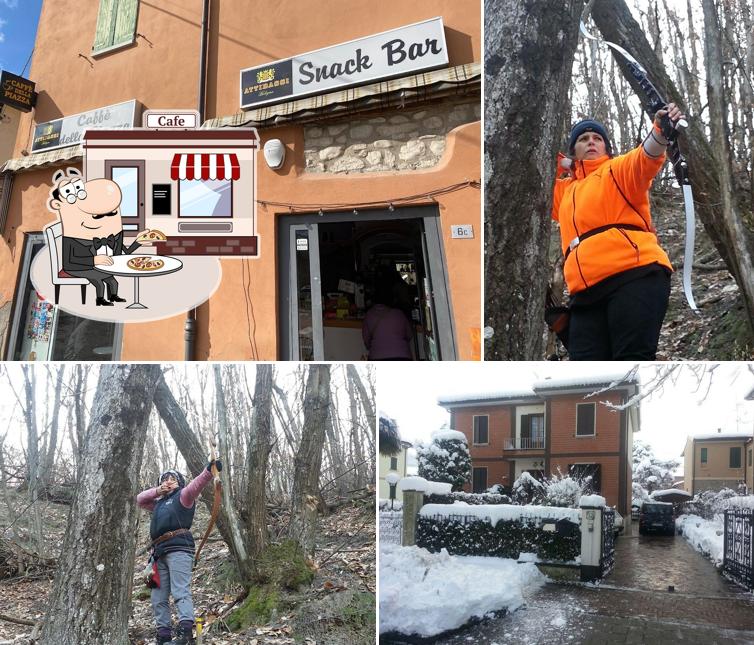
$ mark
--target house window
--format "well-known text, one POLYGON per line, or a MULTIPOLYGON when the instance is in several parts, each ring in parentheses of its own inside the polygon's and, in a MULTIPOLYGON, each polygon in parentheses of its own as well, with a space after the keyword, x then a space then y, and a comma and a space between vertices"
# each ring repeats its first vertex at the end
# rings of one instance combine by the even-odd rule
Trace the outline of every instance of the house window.
POLYGON ((521 419, 520 442, 520 449, 544 449, 544 414, 531 414, 529 415, 522 415, 521 419))
POLYGON ((596 433, 595 420, 596 403, 587 403, 585 404, 577 404, 577 411, 576 436, 595 436, 596 433))
POLYGON ((741 447, 731 447, 729 455, 729 468, 741 468, 741 447))
POLYGON ((708 449, 706 448, 701 448, 701 453, 700 457, 702 465, 707 463, 708 453, 708 449))
POLYGON ((488 444, 489 442, 488 432, 489 416, 473 416, 473 444, 488 444))
POLYGON ((398 458, 396 457, 391 457, 390 460, 390 470, 397 471, 398 467, 398 458))
POLYGON ((91 52, 95 54, 133 43, 135 38, 138 9, 139 4, 138 0, 100 0, 94 44, 91 52))
POLYGON ((473 468, 473 493, 481 493, 487 490, 487 470, 486 466, 481 468, 473 468))
POLYGON ((601 464, 589 463, 591 464, 573 464, 569 465, 569 475, 577 479, 584 481, 588 479, 588 485, 586 493, 601 493, 601 464))
POLYGON ((179 217, 232 217, 232 185, 231 180, 180 180, 179 185, 179 217))

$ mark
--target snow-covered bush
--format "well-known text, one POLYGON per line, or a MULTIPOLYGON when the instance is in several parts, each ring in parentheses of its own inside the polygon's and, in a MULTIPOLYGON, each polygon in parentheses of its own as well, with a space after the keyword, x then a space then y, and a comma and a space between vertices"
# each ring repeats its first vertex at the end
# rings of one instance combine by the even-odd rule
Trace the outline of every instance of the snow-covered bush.
POLYGON ((425 504, 452 504, 457 501, 461 501, 471 505, 488 505, 511 504, 511 498, 507 495, 491 493, 481 493, 477 494, 460 491, 455 491, 445 495, 439 494, 425 495, 425 504))
POLYGON ((737 497, 736 492, 729 488, 725 488, 719 491, 707 490, 699 492, 692 500, 684 504, 682 512, 686 514, 696 515, 708 520, 712 520, 716 515, 721 514, 731 505, 730 500, 737 497))
POLYGON ((552 476, 543 482, 543 488, 541 500, 539 502, 541 505, 577 508, 582 495, 590 495, 593 491, 591 484, 591 477, 581 479, 570 476, 565 476, 560 473, 552 476))
POLYGON ((469 481, 471 474, 471 461, 466 438, 463 433, 452 430, 441 430, 434 433, 429 444, 420 444, 416 447, 419 476, 431 481, 451 483, 453 490, 461 490, 464 484, 469 481))
POLYGON ((489 494, 496 494, 501 495, 510 496, 511 490, 507 487, 501 484, 495 484, 488 488, 485 492, 489 494))
POLYGON ((524 505, 537 503, 537 500, 541 498, 542 494, 543 485, 525 470, 513 483, 512 492, 512 499, 515 504, 524 505))

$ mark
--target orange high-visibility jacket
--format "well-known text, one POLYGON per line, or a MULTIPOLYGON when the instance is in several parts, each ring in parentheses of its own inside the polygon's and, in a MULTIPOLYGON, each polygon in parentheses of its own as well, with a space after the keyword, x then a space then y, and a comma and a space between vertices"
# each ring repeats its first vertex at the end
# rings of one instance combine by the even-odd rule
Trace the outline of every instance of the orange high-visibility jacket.
POLYGON ((659 245, 650 215, 648 191, 653 179, 664 163, 665 155, 656 158, 650 157, 641 145, 626 154, 612 158, 605 155, 593 160, 574 161, 575 178, 558 179, 555 183, 552 217, 560 223, 561 245, 564 255, 575 238, 593 229, 613 224, 625 224, 642 230, 611 228, 593 235, 575 245, 567 256, 564 267, 564 275, 570 295, 590 287, 607 278, 626 270, 658 262, 672 271, 672 266, 666 253, 659 245))

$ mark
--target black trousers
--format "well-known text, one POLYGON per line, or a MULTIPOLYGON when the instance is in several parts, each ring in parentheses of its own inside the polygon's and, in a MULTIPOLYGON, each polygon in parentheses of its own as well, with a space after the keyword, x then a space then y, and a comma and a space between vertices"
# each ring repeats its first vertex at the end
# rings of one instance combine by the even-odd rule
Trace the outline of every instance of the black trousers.
POLYGON ((107 286, 108 296, 118 295, 118 283, 114 275, 93 268, 88 270, 70 270, 66 272, 75 277, 80 277, 88 279, 95 288, 97 298, 104 298, 105 292, 105 286, 107 286))
POLYGON ((670 289, 670 277, 665 271, 659 270, 624 284, 592 304, 572 306, 569 331, 569 360, 655 360, 659 335, 668 304, 670 289))

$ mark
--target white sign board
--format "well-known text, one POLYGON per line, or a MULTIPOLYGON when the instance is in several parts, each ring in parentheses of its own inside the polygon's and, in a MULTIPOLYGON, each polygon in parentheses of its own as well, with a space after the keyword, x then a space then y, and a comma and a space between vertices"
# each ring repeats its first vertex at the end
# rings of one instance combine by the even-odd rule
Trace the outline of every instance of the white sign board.
POLYGON ((288 100, 297 97, 333 91, 378 80, 397 77, 446 66, 449 62, 442 17, 432 19, 296 56, 241 70, 240 75, 240 105, 244 108, 288 100))
POLYGON ((452 225, 451 228, 451 239, 474 239, 473 227, 472 225, 452 225))
POLYGON ((144 112, 142 119, 143 127, 147 128, 164 130, 173 129, 183 130, 188 129, 195 129, 199 127, 199 113, 195 110, 148 110, 144 112))
POLYGON ((80 144, 84 133, 87 129, 131 129, 134 125, 136 117, 137 103, 135 99, 126 102, 104 107, 36 125, 32 143, 32 152, 45 151, 80 144))

